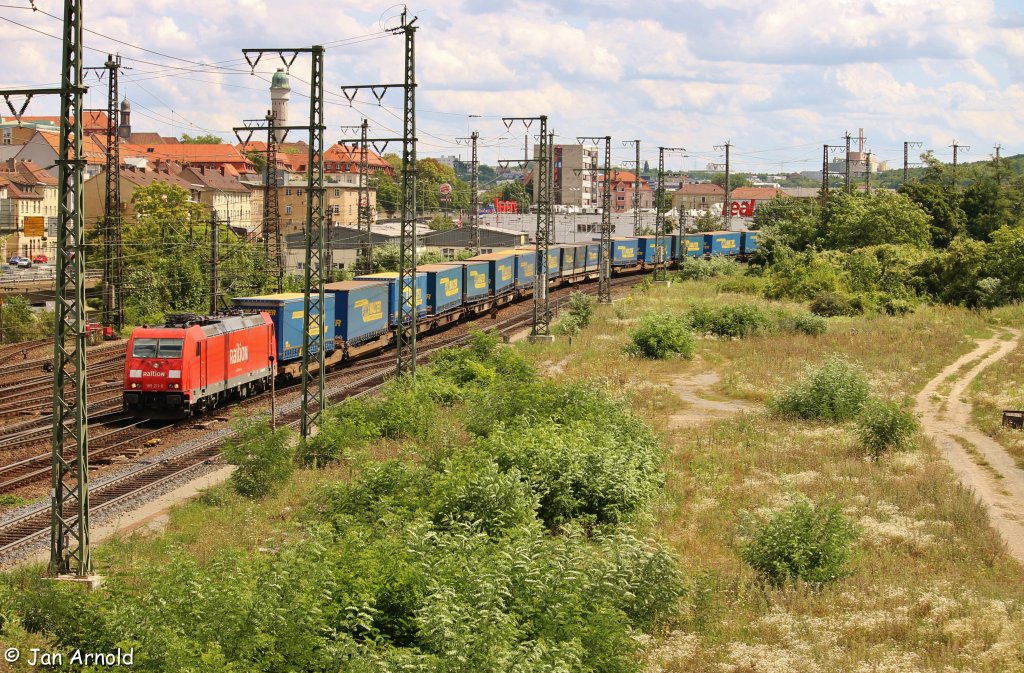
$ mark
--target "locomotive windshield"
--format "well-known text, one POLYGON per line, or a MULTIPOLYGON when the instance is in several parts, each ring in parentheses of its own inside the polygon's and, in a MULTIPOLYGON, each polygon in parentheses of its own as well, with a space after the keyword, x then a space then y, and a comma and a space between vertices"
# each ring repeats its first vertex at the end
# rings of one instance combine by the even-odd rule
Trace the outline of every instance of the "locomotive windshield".
POLYGON ((134 342, 132 352, 132 356, 136 358, 181 358, 183 347, 183 339, 167 339, 137 338, 134 342))

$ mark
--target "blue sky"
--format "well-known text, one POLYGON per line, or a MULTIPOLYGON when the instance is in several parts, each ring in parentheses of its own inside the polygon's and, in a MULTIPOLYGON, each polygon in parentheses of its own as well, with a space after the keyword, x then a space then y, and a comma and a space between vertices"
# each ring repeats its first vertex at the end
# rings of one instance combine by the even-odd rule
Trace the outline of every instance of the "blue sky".
MULTIPOLYGON (((822 143, 839 144, 843 133, 864 127, 868 148, 882 159, 901 160, 903 140, 919 141, 947 159, 953 139, 972 147, 965 159, 987 158, 998 141, 1008 156, 1024 150, 1024 4, 1019 0, 762 0, 682 0, 655 2, 584 0, 429 0, 409 6, 420 27, 417 37, 420 156, 468 153, 453 140, 477 128, 483 137, 482 160, 491 162, 521 155, 522 129, 505 130, 499 116, 547 114, 562 142, 573 142, 577 135, 613 135, 617 160, 632 156, 619 140, 642 138, 645 158, 655 160, 657 145, 687 147, 690 156, 670 159, 671 168, 701 168, 722 158, 712 147, 731 139, 737 170, 812 170, 820 161, 822 143)), ((394 24, 398 8, 389 2, 283 2, 262 0, 90 0, 86 6, 88 64, 101 64, 107 51, 119 51, 130 68, 121 79, 133 106, 133 128, 171 134, 213 131, 231 139, 230 128, 244 118, 260 117, 268 106, 269 76, 276 64, 267 59, 253 76, 241 57, 241 48, 327 44, 328 141, 343 139, 341 127, 368 117, 382 135, 399 129, 400 97, 388 97, 380 107, 367 95, 350 108, 339 91, 342 84, 398 81, 402 71, 402 40, 381 30, 394 24)), ((8 48, 2 86, 54 84, 59 74, 60 41, 11 22, 59 36, 60 22, 39 12, 0 7, 0 39, 8 48)), ((309 64, 299 59, 293 69, 292 119, 306 115, 309 64)), ((89 106, 105 105, 105 85, 95 84, 89 106)), ((35 0, 40 9, 60 16, 59 0, 35 0)), ((53 114, 56 102, 40 100, 29 113, 53 114)), ((9 0, 4 4, 29 6, 28 0, 9 0)))

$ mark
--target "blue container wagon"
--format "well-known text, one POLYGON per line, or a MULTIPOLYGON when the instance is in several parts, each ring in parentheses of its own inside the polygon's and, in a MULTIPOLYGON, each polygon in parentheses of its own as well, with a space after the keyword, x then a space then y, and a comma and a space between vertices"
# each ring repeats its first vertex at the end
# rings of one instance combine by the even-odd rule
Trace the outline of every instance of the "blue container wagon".
MULTIPOLYGON (((512 290, 515 286, 516 270, 516 251, 505 251, 476 256, 466 261, 479 261, 487 263, 490 282, 490 293, 494 295, 500 295, 512 290)), ((529 276, 532 283, 532 269, 529 276)))
POLYGON ((426 273, 427 279, 427 288, 426 301, 429 313, 439 315, 459 306, 464 302, 463 293, 463 267, 459 265, 431 264, 417 267, 417 271, 426 273))
MULTIPOLYGON (((251 297, 238 297, 233 300, 233 305, 248 311, 262 311, 268 313, 273 321, 277 344, 277 351, 276 355, 278 363, 286 363, 300 359, 305 345, 304 330, 304 293, 280 293, 251 297)), ((332 293, 325 296, 324 316, 328 318, 324 321, 319 320, 320 312, 313 309, 311 317, 310 332, 313 336, 319 334, 321 322, 326 322, 323 329, 324 349, 325 353, 334 352, 334 332, 335 299, 332 293)), ((315 344, 310 350, 310 354, 315 354, 317 350, 315 344)))
MULTIPOLYGON (((352 279, 356 281, 387 281, 389 285, 389 304, 390 308, 389 321, 391 325, 398 325, 401 309, 398 292, 399 276, 398 272, 381 272, 379 273, 362 275, 352 279)), ((418 269, 415 281, 415 307, 417 316, 421 317, 427 314, 426 296, 427 292, 427 275, 418 269)), ((407 297, 411 295, 411 290, 407 287, 403 293, 407 297)))
POLYGON ((705 233, 705 248, 707 253, 713 256, 732 256, 740 254, 741 236, 741 232, 721 231, 705 233))
POLYGON ((742 234, 742 255, 749 255, 755 252, 759 249, 758 240, 759 242, 759 231, 744 231, 742 234))
POLYGON ((390 284, 386 281, 382 280, 378 282, 362 281, 348 281, 325 284, 325 291, 334 296, 334 327, 336 340, 355 346, 372 340, 388 332, 390 328, 390 284))

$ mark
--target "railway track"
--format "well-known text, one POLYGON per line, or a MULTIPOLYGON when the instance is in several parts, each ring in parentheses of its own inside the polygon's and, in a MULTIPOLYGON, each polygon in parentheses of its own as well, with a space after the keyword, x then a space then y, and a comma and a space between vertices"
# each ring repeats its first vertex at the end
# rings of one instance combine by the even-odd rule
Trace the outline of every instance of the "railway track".
MULTIPOLYGON (((17 358, 23 353, 48 344, 52 344, 53 340, 50 338, 44 338, 31 341, 22 342, 0 346, 0 365, 17 358)), ((0 369, 0 375, 4 371, 0 369)))
MULTIPOLYGON (((111 511, 134 500, 143 501, 147 495, 171 482, 179 482, 218 459, 221 445, 235 433, 228 426, 170 449, 158 457, 141 460, 116 475, 95 480, 90 488, 90 512, 95 515, 111 511)), ((372 394, 384 386, 394 372, 394 352, 389 350, 328 374, 328 381, 335 381, 325 389, 327 401, 336 402, 372 394), (364 371, 369 372, 353 381, 350 375, 364 371)), ((0 523, 0 563, 42 543, 50 529, 50 508, 48 503, 42 503, 27 511, 0 523)), ((0 468, 0 493, 50 477, 50 455, 41 454, 0 468)), ((416 361, 424 361, 437 350, 462 344, 469 340, 472 324, 460 323, 439 333, 425 336, 416 361)), ((506 336, 531 324, 532 313, 529 307, 488 325, 506 336)), ((116 430, 92 439, 91 457, 112 455, 128 442, 138 442, 164 431, 165 427, 154 429, 148 434, 114 442, 105 448, 95 446, 97 441, 124 431, 116 430)), ((294 428, 299 424, 300 400, 296 397, 278 405, 277 421, 294 428)), ((578 286, 558 290, 559 297, 552 296, 552 308, 556 310, 578 286)), ((613 278, 613 287, 634 285, 637 281, 637 276, 613 278)), ((269 392, 249 400, 264 403, 269 392)), ((108 421, 116 421, 116 414, 108 414, 108 421)), ((64 516, 74 516, 69 508, 64 516)))

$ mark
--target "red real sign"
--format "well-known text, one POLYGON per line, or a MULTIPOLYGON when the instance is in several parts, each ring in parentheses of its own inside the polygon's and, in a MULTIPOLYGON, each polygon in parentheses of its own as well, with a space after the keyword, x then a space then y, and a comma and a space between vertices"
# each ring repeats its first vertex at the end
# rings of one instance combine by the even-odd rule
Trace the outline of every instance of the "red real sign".
POLYGON ((756 207, 756 200, 748 200, 746 201, 734 201, 730 202, 730 214, 734 216, 753 217, 756 207))
POLYGON ((494 201, 495 213, 505 213, 514 214, 518 213, 518 202, 513 200, 507 201, 496 200, 494 201))

